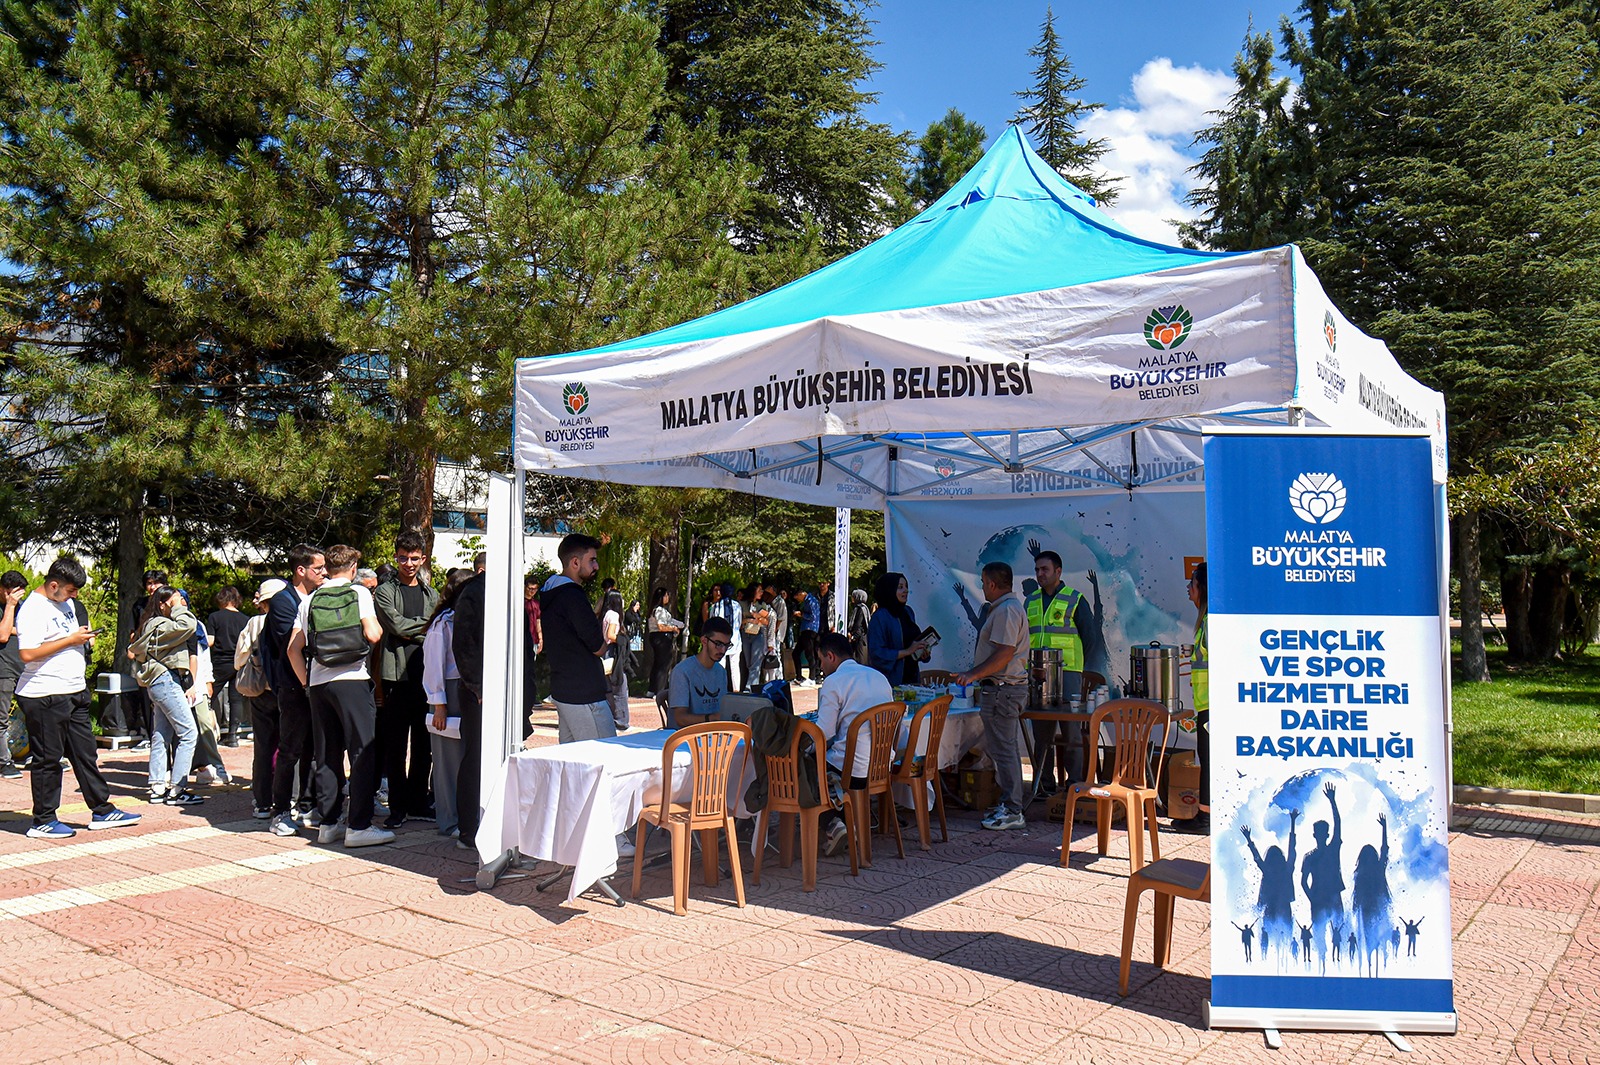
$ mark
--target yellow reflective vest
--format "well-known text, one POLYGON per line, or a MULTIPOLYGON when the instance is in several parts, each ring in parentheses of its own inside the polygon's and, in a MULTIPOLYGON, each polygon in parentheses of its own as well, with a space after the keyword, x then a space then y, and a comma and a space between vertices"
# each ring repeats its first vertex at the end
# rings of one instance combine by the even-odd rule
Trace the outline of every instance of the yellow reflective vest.
POLYGON ((1195 705, 1194 709, 1197 713, 1209 710, 1209 690, 1207 632, 1208 615, 1201 615, 1196 626, 1191 668, 1191 682, 1195 705))
POLYGON ((1030 648, 1059 649, 1061 653, 1063 668, 1068 671, 1081 672, 1085 666, 1082 639, 1075 625, 1074 617, 1078 604, 1084 600, 1081 593, 1063 584, 1046 610, 1042 590, 1037 589, 1028 596, 1026 602, 1030 648))

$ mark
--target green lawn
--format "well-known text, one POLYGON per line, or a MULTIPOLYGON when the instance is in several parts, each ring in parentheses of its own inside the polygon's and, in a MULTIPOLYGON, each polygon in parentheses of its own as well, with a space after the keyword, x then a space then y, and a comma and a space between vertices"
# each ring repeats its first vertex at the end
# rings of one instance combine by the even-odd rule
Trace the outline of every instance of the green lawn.
POLYGON ((1489 647, 1490 684, 1464 684, 1457 675, 1453 688, 1455 783, 1571 793, 1600 794, 1600 648, 1593 648, 1580 661, 1546 666, 1512 666, 1506 662, 1504 648, 1489 647))

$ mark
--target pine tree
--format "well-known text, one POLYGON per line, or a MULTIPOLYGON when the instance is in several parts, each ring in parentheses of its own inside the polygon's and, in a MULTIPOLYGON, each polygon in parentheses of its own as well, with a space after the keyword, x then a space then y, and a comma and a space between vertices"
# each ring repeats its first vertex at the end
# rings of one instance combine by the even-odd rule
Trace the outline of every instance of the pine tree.
POLYGON ((1086 101, 1080 96, 1087 82, 1073 73, 1070 58, 1063 52, 1054 24, 1053 10, 1048 7, 1039 42, 1027 53, 1037 60, 1033 87, 1015 94, 1028 102, 1019 111, 1013 122, 1024 124, 1040 156, 1065 178, 1097 200, 1103 206, 1115 202, 1119 179, 1096 174, 1096 163, 1110 149, 1103 138, 1082 139, 1082 121, 1105 105, 1086 101))
POLYGON ((1191 170, 1199 180, 1185 202, 1202 212, 1197 220, 1179 226, 1180 235, 1188 246, 1230 251, 1257 249, 1288 242, 1302 217, 1296 190, 1296 143, 1289 109, 1290 81, 1277 74, 1273 61, 1274 45, 1270 35, 1250 32, 1233 66, 1237 87, 1226 108, 1213 114, 1217 122, 1196 134, 1195 143, 1210 145, 1191 170))
POLYGON ((745 158, 754 168, 755 208, 734 226, 735 243, 749 255, 768 254, 773 261, 748 263, 755 288, 786 282, 880 236, 889 223, 886 191, 901 183, 905 140, 887 126, 866 120, 865 109, 876 97, 860 87, 877 68, 863 4, 853 0, 762 0, 733 4, 720 0, 655 0, 651 5, 661 23, 660 47, 667 63, 667 113, 696 128, 711 127, 724 159, 745 158))
POLYGON ((943 118, 930 124, 918 142, 907 183, 911 200, 917 210, 923 209, 937 200, 957 182, 982 158, 988 135, 983 125, 970 121, 959 109, 951 108, 943 118))

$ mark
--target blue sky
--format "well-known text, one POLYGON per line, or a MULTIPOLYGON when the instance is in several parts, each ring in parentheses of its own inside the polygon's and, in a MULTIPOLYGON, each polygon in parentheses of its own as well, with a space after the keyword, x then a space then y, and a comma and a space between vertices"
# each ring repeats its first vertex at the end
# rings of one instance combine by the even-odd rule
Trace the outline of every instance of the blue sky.
MULTIPOLYGON (((1109 212, 1140 235, 1171 242, 1175 235, 1169 220, 1189 213, 1180 203, 1192 180, 1184 173, 1196 154, 1190 143, 1196 130, 1207 124, 1206 112, 1223 105, 1232 89, 1231 63, 1250 24, 1275 33, 1280 17, 1297 9, 1299 0, 1216 0, 1182 3, 1171 0, 1054 0, 1055 26, 1076 73, 1088 80, 1084 95, 1107 106, 1093 118, 1090 132, 1111 142, 1112 152, 1103 161, 1109 171, 1125 177, 1119 199, 1109 212)), ((1026 53, 1037 41, 1047 5, 1043 0, 880 0, 868 16, 875 21, 876 57, 883 66, 868 86, 880 96, 869 117, 918 135, 953 106, 986 127, 992 142, 1021 103, 1013 93, 1030 85, 1035 61, 1026 53)))

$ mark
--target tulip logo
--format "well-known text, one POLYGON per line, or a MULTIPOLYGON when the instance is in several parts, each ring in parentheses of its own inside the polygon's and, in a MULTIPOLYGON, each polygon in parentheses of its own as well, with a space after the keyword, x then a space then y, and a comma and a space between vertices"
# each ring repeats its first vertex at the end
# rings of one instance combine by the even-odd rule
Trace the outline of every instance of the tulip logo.
POLYGON ((582 415, 587 409, 589 405, 589 395, 585 385, 579 381, 564 386, 562 392, 562 399, 563 405, 570 416, 582 415))
POLYGON ((941 459, 936 463, 935 468, 938 473, 944 477, 949 477, 954 474, 955 468, 954 463, 947 459, 941 459))
POLYGON ((1192 315, 1181 305, 1157 308, 1148 315, 1144 325, 1144 334, 1147 344, 1158 350, 1170 350, 1179 346, 1188 336, 1193 324, 1192 315))
POLYGON ((1290 486, 1289 495, 1291 507, 1298 517, 1310 524, 1329 524, 1342 514, 1346 504, 1346 490, 1342 483, 1335 475, 1328 473, 1304 473, 1296 478, 1290 486))
POLYGON ((1330 311, 1325 313, 1323 327, 1324 336, 1330 353, 1336 351, 1337 345, 1337 328, 1335 320, 1330 311))

